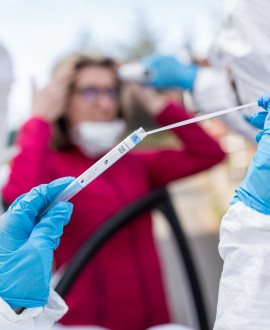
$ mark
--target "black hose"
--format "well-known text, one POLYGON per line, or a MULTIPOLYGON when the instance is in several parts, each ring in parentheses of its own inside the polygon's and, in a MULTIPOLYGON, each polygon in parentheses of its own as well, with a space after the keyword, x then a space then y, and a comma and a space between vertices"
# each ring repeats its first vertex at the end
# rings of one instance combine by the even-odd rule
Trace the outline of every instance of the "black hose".
POLYGON ((181 227, 181 226, 171 202, 168 192, 164 189, 164 195, 165 201, 158 207, 166 217, 170 225, 173 232, 180 252, 183 260, 188 278, 194 301, 201 330, 210 330, 209 324, 206 312, 205 305, 203 298, 202 292, 197 274, 190 250, 185 236, 181 227))
POLYGON ((152 192, 134 203, 126 207, 99 227, 86 241, 71 260, 64 274, 55 289, 58 294, 64 298, 74 282, 86 265, 104 243, 115 234, 118 230, 132 221, 138 216, 155 208, 160 209, 166 217, 175 236, 177 244, 185 266, 198 318, 199 325, 201 330, 210 330, 202 293, 201 289, 192 258, 188 245, 178 219, 171 203, 169 195, 165 187, 152 192))

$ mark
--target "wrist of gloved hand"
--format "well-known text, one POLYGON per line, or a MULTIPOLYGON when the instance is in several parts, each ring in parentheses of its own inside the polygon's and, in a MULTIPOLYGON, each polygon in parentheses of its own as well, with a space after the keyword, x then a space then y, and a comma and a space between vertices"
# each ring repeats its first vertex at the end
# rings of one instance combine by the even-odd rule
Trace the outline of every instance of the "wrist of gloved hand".
MULTIPOLYGON (((262 129, 262 131, 258 133, 256 139, 259 144, 256 152, 249 167, 245 178, 239 187, 236 191, 237 197, 231 203, 240 200, 250 207, 264 214, 270 215, 270 188, 269 190, 270 182, 270 113, 263 111, 255 114, 251 116, 251 123, 257 128, 262 129)), ((265 105, 269 111, 269 101, 259 102, 263 97, 258 100, 258 103, 265 107, 265 105)))
POLYGON ((30 308, 44 306, 47 304, 53 257, 53 250, 57 248, 65 224, 69 221, 72 211, 72 204, 68 202, 59 202, 54 206, 41 218, 39 223, 35 225, 35 220, 44 209, 64 189, 75 179, 73 178, 63 178, 46 185, 42 185, 33 189, 27 194, 20 197, 11 205, 9 209, 0 219, 0 297, 8 303, 13 309, 21 307, 30 308))
POLYGON ((270 94, 265 94, 259 98, 257 102, 258 102, 258 106, 259 106, 265 109, 266 111, 270 102, 270 94))
POLYGON ((180 87, 185 90, 192 90, 194 86, 195 80, 199 69, 198 65, 194 64, 189 64, 191 65, 187 65, 185 69, 184 74, 182 73, 178 83, 179 87, 180 87), (186 78, 188 79, 184 79, 184 75, 186 78))

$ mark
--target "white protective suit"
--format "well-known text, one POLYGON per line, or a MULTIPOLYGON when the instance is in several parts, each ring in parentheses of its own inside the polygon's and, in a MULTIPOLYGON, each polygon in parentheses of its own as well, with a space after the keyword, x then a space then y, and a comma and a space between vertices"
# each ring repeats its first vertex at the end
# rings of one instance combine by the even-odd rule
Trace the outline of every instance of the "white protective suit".
MULTIPOLYGON (((239 101, 232 85, 232 81, 228 73, 225 69, 212 67, 207 67, 203 68, 199 68, 192 93, 192 98, 196 109, 205 113, 211 113, 217 111, 234 107, 239 105, 239 101)), ((219 116, 219 120, 223 121, 229 130, 239 133, 249 140, 250 142, 255 143, 255 138, 258 131, 245 119, 245 113, 249 119, 249 116, 245 112, 245 110, 241 110, 219 116)), ((256 101, 256 97, 253 101, 256 101)), ((245 104, 242 101, 241 104, 245 104)))
POLYGON ((248 103, 254 101, 263 94, 270 92, 270 58, 269 35, 270 22, 269 20, 270 2, 266 0, 226 0, 225 2, 223 19, 221 32, 215 42, 210 53, 210 60, 213 65, 218 66, 228 67, 236 84, 236 87, 241 103, 248 103))
MULTIPOLYGON (((255 329, 266 330, 270 329, 270 315, 269 311, 270 301, 270 217, 248 208, 242 203, 232 206, 224 217, 221 224, 219 252, 224 261, 224 266, 220 284, 215 330, 248 330, 255 329)), ((225 0, 224 17, 221 32, 212 48, 210 61, 215 65, 228 67, 235 82, 239 98, 242 104, 254 101, 263 94, 270 92, 270 53, 269 38, 270 22, 269 18, 270 4, 269 0, 225 0)), ((249 108, 250 115, 255 109, 249 108)))
POLYGON ((56 321, 57 321, 67 312, 68 308, 64 301, 60 298, 58 294, 51 289, 49 299, 47 304, 44 309, 41 307, 36 308, 26 309, 20 314, 16 314, 7 303, 0 298, 0 330, 18 329, 23 330, 44 329, 50 329, 56 321))
POLYGON ((222 220, 220 234, 219 252, 224 261, 224 265, 220 283, 216 320, 214 330, 270 330, 270 314, 269 310, 270 302, 270 216, 258 212, 246 206, 242 202, 238 202, 230 208, 222 220))
MULTIPOLYGON (((253 102, 257 100, 261 95, 270 92, 270 55, 269 38, 270 22, 269 18, 270 4, 269 0, 225 0, 224 3, 223 19, 221 31, 210 51, 209 58, 210 63, 214 68, 203 68, 200 70, 194 85, 193 95, 195 106, 200 110, 206 112, 211 112, 238 105, 238 100, 242 104, 253 102), (231 77, 236 84, 237 97, 231 85, 231 77), (225 69, 225 68, 230 70, 230 77, 225 69)), ((252 142, 254 143, 255 139, 256 130, 248 124, 242 116, 242 113, 248 117, 257 110, 251 107, 244 110, 239 111, 220 117, 230 128, 242 134, 252 142)))

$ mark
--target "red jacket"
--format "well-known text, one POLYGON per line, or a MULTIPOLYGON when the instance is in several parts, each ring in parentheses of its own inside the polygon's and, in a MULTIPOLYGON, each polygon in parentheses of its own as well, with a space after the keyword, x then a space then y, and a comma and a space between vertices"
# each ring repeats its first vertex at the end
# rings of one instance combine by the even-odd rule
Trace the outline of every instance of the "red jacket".
MULTIPOLYGON (((117 330, 123 329, 138 330, 155 325, 169 322, 169 315, 162 283, 160 266, 153 238, 151 216, 148 214, 141 217, 117 233, 100 251, 91 261, 79 277, 66 298, 70 310, 61 322, 65 324, 87 325, 94 324, 117 330)), ((182 150, 164 149, 143 150, 138 148, 130 152, 121 159, 72 199, 74 209, 70 223, 65 228, 60 245, 55 252, 56 267, 66 264, 91 233, 110 217, 126 205, 151 191, 172 181, 207 169, 224 159, 224 153, 216 142, 210 137, 195 123, 185 127, 174 129, 175 134, 181 139, 183 146, 182 150)), ((8 203, 35 186, 63 176, 78 176, 97 160, 86 158, 76 147, 67 152, 52 150, 49 146, 51 131, 49 124, 41 119, 33 118, 24 124, 19 134, 17 143, 21 146, 21 152, 13 161, 9 180, 3 190, 3 198, 8 203)), ((190 118, 183 108, 174 104, 169 104, 156 119, 163 126, 190 118)))

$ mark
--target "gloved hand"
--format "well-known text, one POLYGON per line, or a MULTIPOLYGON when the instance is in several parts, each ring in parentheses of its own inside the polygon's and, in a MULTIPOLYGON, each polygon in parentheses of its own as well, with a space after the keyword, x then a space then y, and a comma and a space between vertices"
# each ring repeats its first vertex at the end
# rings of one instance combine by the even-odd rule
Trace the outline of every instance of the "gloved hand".
MULTIPOLYGON (((270 116, 269 112, 270 108, 270 93, 261 97, 258 101, 258 105, 266 109, 266 111, 256 113, 251 116, 251 123, 256 127, 263 130, 258 133, 256 139, 259 143, 258 148, 248 169, 247 175, 237 190, 236 189, 237 196, 236 198, 241 200, 248 206, 262 213, 270 215, 270 116)), ((237 200, 234 199, 232 203, 237 200)))
POLYGON ((20 197, 12 204, 8 210, 0 219, 0 297, 8 303, 13 308, 23 307, 30 308, 44 306, 47 304, 51 274, 51 270, 53 258, 53 250, 57 248, 64 227, 70 219, 73 207, 72 203, 66 202, 59 202, 48 211, 46 215, 41 218, 38 224, 34 226, 35 219, 43 208, 52 201, 54 197, 70 184, 75 178, 67 177, 52 182, 47 185, 41 185, 20 197))
POLYGON ((258 105, 266 110, 267 110, 270 100, 270 94, 265 94, 259 98, 257 102, 258 102, 258 105))
POLYGON ((183 64, 174 57, 172 56, 155 55, 151 55, 142 59, 140 62, 144 67, 152 73, 152 77, 150 74, 150 78, 147 84, 152 87, 156 88, 165 89, 179 87, 183 89, 192 89, 193 87, 196 76, 198 69, 198 65, 189 65, 183 64))

